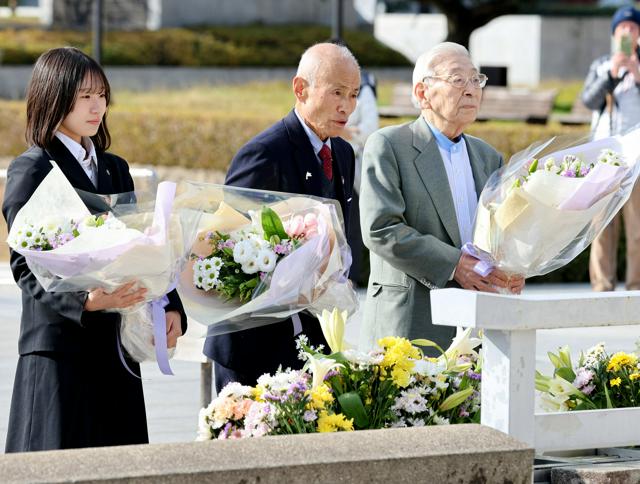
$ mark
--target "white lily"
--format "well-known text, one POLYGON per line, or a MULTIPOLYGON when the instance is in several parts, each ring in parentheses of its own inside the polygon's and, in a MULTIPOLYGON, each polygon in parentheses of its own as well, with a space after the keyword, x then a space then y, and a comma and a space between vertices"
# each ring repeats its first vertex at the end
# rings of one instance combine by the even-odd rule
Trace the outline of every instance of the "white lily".
POLYGON ((447 360, 454 362, 457 357, 463 355, 472 355, 477 357, 478 355, 475 348, 481 344, 482 340, 479 338, 471 337, 472 328, 468 328, 464 329, 458 326, 456 335, 448 349, 445 352, 447 360))
POLYGON ((346 321, 349 313, 346 311, 339 312, 338 308, 334 308, 332 313, 325 309, 321 315, 316 314, 316 316, 319 320, 323 334, 330 348, 333 353, 339 352, 352 348, 349 344, 344 341, 344 330, 346 321))
POLYGON ((324 379, 328 372, 335 368, 342 367, 343 365, 332 359, 328 358, 319 358, 309 353, 305 354, 308 356, 306 366, 310 367, 313 376, 312 385, 313 389, 324 383, 324 379))

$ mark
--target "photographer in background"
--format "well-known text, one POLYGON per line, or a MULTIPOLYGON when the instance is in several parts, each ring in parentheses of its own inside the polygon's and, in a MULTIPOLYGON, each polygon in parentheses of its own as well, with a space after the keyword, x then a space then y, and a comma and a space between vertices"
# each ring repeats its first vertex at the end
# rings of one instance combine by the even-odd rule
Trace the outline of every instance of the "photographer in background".
MULTIPOLYGON (((582 94, 582 102, 593 111, 592 130, 593 140, 623 133, 640 122, 640 71, 638 41, 640 34, 640 12, 632 7, 626 6, 617 10, 612 19, 612 53, 597 59, 593 62, 586 78, 582 94)), ((627 263, 626 290, 640 290, 640 189, 636 185, 630 198, 623 208, 609 225, 593 242, 591 248, 589 269, 592 288, 596 291, 614 291, 617 280, 617 266, 616 259, 621 220, 623 215, 626 238, 626 257, 627 263)))

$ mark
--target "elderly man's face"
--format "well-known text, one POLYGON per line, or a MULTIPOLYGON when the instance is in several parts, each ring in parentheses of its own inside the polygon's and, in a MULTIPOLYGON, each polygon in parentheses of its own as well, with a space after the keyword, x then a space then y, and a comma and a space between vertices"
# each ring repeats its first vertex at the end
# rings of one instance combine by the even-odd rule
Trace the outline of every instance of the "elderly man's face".
POLYGON ((347 62, 342 62, 318 73, 316 81, 313 85, 305 84, 302 94, 298 98, 299 102, 296 107, 305 121, 322 140, 331 137, 339 136, 342 132, 350 115, 355 110, 360 83, 360 74, 356 66, 347 62))
POLYGON ((470 81, 462 88, 455 87, 445 80, 447 76, 458 75, 468 79, 479 73, 469 58, 463 55, 455 55, 439 63, 434 74, 438 78, 429 78, 425 92, 425 98, 435 116, 444 122, 465 126, 473 122, 477 116, 483 89, 474 87, 470 81))

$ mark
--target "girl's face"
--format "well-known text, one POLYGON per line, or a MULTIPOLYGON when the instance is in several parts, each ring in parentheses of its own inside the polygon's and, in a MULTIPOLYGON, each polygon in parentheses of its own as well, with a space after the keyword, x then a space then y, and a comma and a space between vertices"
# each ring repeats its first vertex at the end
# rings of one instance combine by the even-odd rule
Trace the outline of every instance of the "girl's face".
POLYGON ((94 136, 97 132, 107 108, 106 98, 103 85, 93 85, 91 77, 87 76, 84 80, 79 90, 72 110, 64 119, 58 129, 64 134, 75 140, 76 142, 81 143, 81 138, 85 136, 89 137, 94 136))

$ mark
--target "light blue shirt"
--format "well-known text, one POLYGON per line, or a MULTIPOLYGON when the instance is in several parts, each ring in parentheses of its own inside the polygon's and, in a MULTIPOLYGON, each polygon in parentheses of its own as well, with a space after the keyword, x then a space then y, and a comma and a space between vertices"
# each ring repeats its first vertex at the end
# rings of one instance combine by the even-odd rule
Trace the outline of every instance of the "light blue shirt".
POLYGON ((317 158, 319 164, 322 166, 322 161, 319 156, 319 153, 322 148, 323 144, 327 145, 330 150, 331 148, 331 140, 329 137, 324 143, 316 134, 305 122, 301 116, 295 108, 294 113, 300 122, 308 137, 311 143, 317 158))
POLYGON ((455 209, 462 245, 473 240, 473 226, 477 205, 478 198, 466 144, 462 135, 456 143, 446 137, 436 128, 427 122, 428 126, 435 138, 444 164, 455 209))

